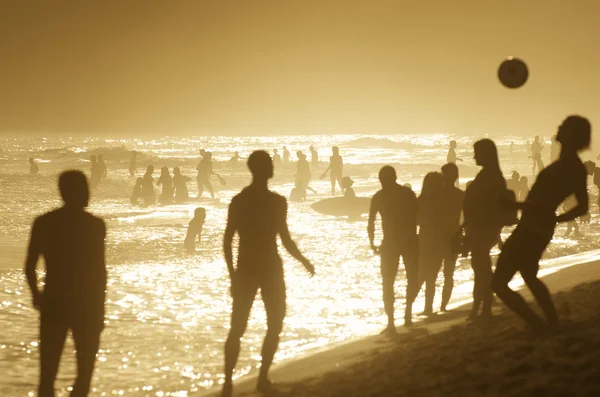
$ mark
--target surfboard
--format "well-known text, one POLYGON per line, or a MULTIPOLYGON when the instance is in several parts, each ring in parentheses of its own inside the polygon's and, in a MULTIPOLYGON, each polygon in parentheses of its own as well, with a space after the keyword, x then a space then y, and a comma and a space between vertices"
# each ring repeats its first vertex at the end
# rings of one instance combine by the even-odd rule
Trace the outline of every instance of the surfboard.
POLYGON ((370 205, 371 198, 367 197, 356 197, 352 198, 337 197, 333 198, 330 198, 318 201, 311 205, 311 208, 315 211, 325 215, 342 216, 354 216, 366 213, 368 213, 370 205))

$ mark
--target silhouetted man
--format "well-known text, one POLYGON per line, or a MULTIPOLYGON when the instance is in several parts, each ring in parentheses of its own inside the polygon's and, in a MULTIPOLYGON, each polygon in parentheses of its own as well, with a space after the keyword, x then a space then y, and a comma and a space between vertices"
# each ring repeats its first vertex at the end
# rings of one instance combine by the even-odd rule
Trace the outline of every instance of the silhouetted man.
POLYGON ((557 223, 572 221, 588 212, 587 172, 578 155, 579 152, 589 148, 591 141, 591 126, 588 120, 579 116, 568 116, 559 128, 555 140, 562 145, 559 159, 541 170, 524 203, 504 202, 506 206, 522 210, 522 216, 517 226, 506 242, 498 259, 496 269, 492 281, 492 288, 507 307, 524 319, 532 329, 539 331, 549 326, 554 327, 558 322, 557 314, 548 288, 537 276, 541 257, 552 238, 557 223), (508 284, 518 270, 546 317, 546 323, 533 311, 519 294, 509 288, 508 284), (557 208, 571 195, 575 196, 577 204, 561 215, 556 215, 557 208))
POLYGON ((286 309, 286 294, 282 261, 277 251, 277 234, 281 237, 283 245, 292 256, 301 262, 310 274, 314 276, 314 267, 300 252, 290 235, 287 224, 287 200, 268 189, 268 180, 273 177, 273 166, 271 158, 266 151, 255 151, 248 157, 247 164, 253 177, 252 183, 232 199, 229 207, 227 224, 224 237, 224 253, 231 281, 231 294, 233 299, 230 331, 225 347, 225 380, 222 396, 232 396, 232 375, 238 358, 240 347, 240 340, 246 329, 249 316, 257 292, 260 288, 266 312, 268 327, 261 354, 262 360, 257 387, 260 392, 268 391, 272 386, 268 378, 268 372, 278 345, 286 309), (239 244, 237 268, 233 267, 232 241, 236 231, 239 235, 239 244))
POLYGON ((418 293, 418 245, 416 229, 417 223, 417 199, 415 193, 410 189, 396 183, 397 178, 395 169, 390 166, 383 166, 379 173, 379 178, 383 188, 372 197, 368 223, 368 234, 371 247, 375 253, 380 253, 384 308, 388 318, 388 324, 384 332, 395 333, 394 316, 394 303, 395 299, 394 286, 400 260, 400 256, 402 256, 406 272, 407 288, 406 293, 407 300, 404 320, 407 326, 412 324, 412 305, 418 293), (378 212, 381 216, 383 233, 383 240, 379 248, 374 243, 375 220, 378 212))
POLYGON ((40 311, 40 359, 41 363, 39 397, 54 397, 54 384, 67 332, 71 329, 77 353, 77 377, 71 393, 72 397, 87 396, 104 323, 104 307, 106 283, 106 273, 104 251, 104 242, 106 231, 104 222, 85 211, 89 200, 89 188, 84 174, 78 171, 67 171, 60 175, 59 187, 64 203, 63 207, 38 217, 33 224, 25 267, 25 271, 33 299, 33 306, 40 311), (46 270, 45 285, 42 292, 37 288, 36 265, 40 256, 44 257, 46 270))
POLYGON ((442 292, 441 311, 446 311, 446 306, 450 300, 454 284, 454 275, 458 253, 457 240, 461 227, 460 217, 463 209, 465 192, 455 186, 459 176, 458 167, 453 163, 448 163, 441 168, 441 172, 445 180, 444 201, 445 199, 444 228, 445 242, 444 246, 443 265, 444 283, 442 292))

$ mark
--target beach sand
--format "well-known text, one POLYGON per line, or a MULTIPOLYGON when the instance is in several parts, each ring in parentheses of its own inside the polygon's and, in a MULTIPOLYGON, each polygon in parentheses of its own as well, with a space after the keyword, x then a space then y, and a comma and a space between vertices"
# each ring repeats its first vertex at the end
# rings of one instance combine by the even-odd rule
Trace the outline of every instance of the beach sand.
MULTIPOLYGON (((600 396, 600 261, 592 261, 565 268, 543 278, 552 292, 561 320, 560 330, 539 337, 528 331, 522 322, 499 303, 495 306, 495 320, 487 325, 468 324, 465 320, 467 307, 462 307, 422 322, 410 329, 399 328, 397 337, 373 336, 312 355, 274 368, 270 377, 277 383, 276 392, 265 395, 282 396, 503 396, 600 396)), ((254 392, 255 378, 248 378, 235 384, 235 396, 251 396, 260 394, 254 392)), ((525 290, 521 290, 525 297, 531 301, 531 295, 525 290)), ((213 388, 211 395, 219 395, 213 388)))

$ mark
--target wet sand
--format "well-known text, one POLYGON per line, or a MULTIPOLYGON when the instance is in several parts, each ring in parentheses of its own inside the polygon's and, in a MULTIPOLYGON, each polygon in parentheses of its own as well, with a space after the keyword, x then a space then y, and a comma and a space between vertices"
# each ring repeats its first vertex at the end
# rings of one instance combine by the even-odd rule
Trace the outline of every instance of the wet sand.
MULTIPOLYGON (((489 324, 468 324, 465 320, 467 307, 459 307, 450 312, 422 322, 408 330, 400 328, 397 337, 373 336, 325 351, 279 366, 272 371, 272 380, 278 384, 277 391, 267 395, 280 396, 482 396, 600 396, 600 260, 595 260, 565 268, 543 278, 552 291, 561 320, 561 328, 557 331, 541 336, 532 335, 520 320, 498 303, 494 307, 495 320, 489 324)), ((253 392, 255 378, 248 378, 236 384, 235 396, 260 395, 253 392)), ((521 292, 531 301, 531 296, 526 290, 521 292)), ((214 389, 210 395, 218 395, 214 389)))

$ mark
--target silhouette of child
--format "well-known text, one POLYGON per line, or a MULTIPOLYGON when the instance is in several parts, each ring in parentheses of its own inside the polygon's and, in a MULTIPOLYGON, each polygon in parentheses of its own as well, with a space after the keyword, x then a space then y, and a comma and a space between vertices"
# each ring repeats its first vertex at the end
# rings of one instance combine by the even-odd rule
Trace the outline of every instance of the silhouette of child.
POLYGON ((184 242, 184 246, 188 252, 195 252, 195 241, 197 235, 198 242, 201 243, 201 235, 206 216, 206 210, 202 207, 198 207, 195 211, 193 219, 189 223, 186 237, 184 242))
POLYGON ((354 181, 349 177, 347 176, 342 178, 342 182, 341 185, 344 192, 344 197, 347 198, 352 198, 356 197, 354 189, 352 187, 354 183, 354 181))

